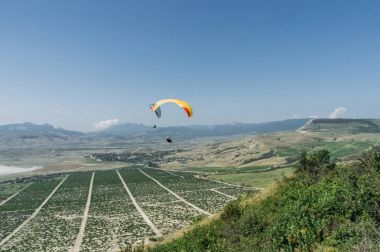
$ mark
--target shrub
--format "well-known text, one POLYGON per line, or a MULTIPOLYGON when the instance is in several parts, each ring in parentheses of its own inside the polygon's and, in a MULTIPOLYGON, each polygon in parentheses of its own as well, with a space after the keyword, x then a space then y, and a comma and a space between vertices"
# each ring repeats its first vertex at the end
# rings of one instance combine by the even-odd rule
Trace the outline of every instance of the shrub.
POLYGON ((242 199, 232 202, 226 206, 220 218, 207 225, 198 227, 186 234, 181 238, 165 245, 151 249, 155 251, 380 251, 380 184, 380 154, 372 152, 363 154, 357 161, 350 164, 338 165, 331 161, 329 152, 324 150, 309 154, 301 153, 299 166, 294 177, 285 179, 278 183, 274 193, 259 201, 255 200, 243 204, 242 199))

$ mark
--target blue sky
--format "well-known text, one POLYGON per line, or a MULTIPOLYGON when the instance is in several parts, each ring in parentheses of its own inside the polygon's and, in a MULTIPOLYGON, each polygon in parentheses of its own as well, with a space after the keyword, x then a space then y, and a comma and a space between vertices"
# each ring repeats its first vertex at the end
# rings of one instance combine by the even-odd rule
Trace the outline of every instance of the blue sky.
POLYGON ((182 98, 194 106, 194 117, 190 120, 175 106, 169 105, 165 107, 160 125, 178 125, 241 122, 257 122, 309 116, 327 117, 340 106, 336 115, 348 117, 380 117, 380 1, 269 1, 197 1, 193 0, 131 1, 47 1, 39 0, 31 1, 5 0, 0 2, 0 124, 28 121, 38 123, 48 123, 70 129, 92 131, 96 122, 109 120, 109 124, 127 122, 156 123, 154 116, 149 110, 149 104, 161 98, 182 98))

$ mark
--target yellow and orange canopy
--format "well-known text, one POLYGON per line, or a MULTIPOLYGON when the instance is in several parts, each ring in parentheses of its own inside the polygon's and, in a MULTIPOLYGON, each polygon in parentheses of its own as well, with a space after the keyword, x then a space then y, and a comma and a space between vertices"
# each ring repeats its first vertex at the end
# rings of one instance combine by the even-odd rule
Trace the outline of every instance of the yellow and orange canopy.
POLYGON ((192 117, 193 113, 192 107, 186 102, 182 100, 176 99, 165 99, 157 101, 154 105, 153 103, 151 106, 151 110, 156 113, 157 117, 160 117, 161 115, 160 106, 167 103, 174 103, 181 107, 187 114, 189 118, 192 117))

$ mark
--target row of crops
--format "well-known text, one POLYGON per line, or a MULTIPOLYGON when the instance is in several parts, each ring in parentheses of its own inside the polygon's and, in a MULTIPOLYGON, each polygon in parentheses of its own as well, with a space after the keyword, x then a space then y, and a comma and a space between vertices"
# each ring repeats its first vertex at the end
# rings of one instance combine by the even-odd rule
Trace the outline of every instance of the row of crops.
POLYGON ((144 211, 154 224, 165 234, 176 230, 191 223, 194 218, 200 214, 194 209, 172 196, 169 192, 162 188, 152 180, 144 175, 136 169, 125 169, 120 172, 123 178, 127 183, 129 188, 139 204, 144 211))
POLYGON ((45 181, 39 181, 35 182, 16 196, 9 201, 4 204, 0 206, 0 218, 1 222, 0 229, 0 241, 4 239, 7 236, 30 216, 38 208, 60 181, 58 178, 53 180, 45 181))
POLYGON ((214 213, 221 209, 224 206, 232 199, 230 198, 219 194, 214 191, 208 190, 213 188, 219 191, 236 197, 241 194, 247 192, 252 192, 252 189, 240 188, 242 187, 229 186, 208 180, 200 179, 195 177, 191 174, 187 173, 177 173, 184 178, 183 179, 172 175, 164 171, 149 169, 143 169, 143 171, 155 178, 161 183, 179 195, 186 200, 196 205, 209 212, 214 213))
POLYGON ((124 168, 119 170, 120 178, 116 170, 75 173, 69 174, 65 181, 59 184, 65 177, 61 176, 48 180, 36 181, 31 184, 19 185, 18 189, 26 188, 0 207, 0 242, 10 234, 23 223, 22 228, 1 246, 0 251, 65 251, 72 248, 77 238, 84 216, 86 203, 89 193, 91 177, 94 174, 90 205, 83 238, 81 242, 81 251, 100 251, 117 250, 124 247, 141 243, 147 238, 156 236, 155 234, 136 208, 123 185, 124 181, 137 203, 152 223, 161 233, 166 234, 187 226, 196 219, 205 216, 197 207, 213 214, 235 197, 252 189, 236 187, 194 177, 190 174, 177 172, 169 173, 161 170, 124 168), (32 215, 52 193, 51 197, 36 215, 32 215), (23 222, 29 218, 29 222, 23 222), (228 197, 222 193, 232 196, 228 197))
POLYGON ((131 244, 135 244, 143 241, 145 237, 153 236, 154 234, 141 217, 133 205, 131 200, 125 190, 120 179, 115 170, 109 170, 107 171, 98 171, 95 173, 92 196, 90 209, 81 250, 84 251, 101 251, 116 250, 131 244))
POLYGON ((25 183, 3 183, 5 184, 0 184, 0 204, 8 198, 17 192, 21 190, 27 185, 29 184, 25 183))
MULTIPOLYGON (((58 189, 48 202, 35 218, 34 218, 22 229, 17 234, 17 235, 2 247, 3 250, 20 251, 50 251, 55 250, 61 251, 71 247, 78 233, 88 192, 91 175, 93 173, 88 172, 84 173, 71 174, 62 185, 58 189)), ((50 193, 53 189, 49 187, 44 187, 44 192, 50 193)))

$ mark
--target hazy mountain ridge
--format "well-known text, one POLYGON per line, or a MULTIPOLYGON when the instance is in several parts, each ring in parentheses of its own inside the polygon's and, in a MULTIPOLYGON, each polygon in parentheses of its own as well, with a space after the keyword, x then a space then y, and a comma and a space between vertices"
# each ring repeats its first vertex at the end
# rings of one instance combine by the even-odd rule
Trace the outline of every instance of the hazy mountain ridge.
POLYGON ((96 136, 105 136, 103 137, 112 136, 128 136, 140 134, 143 134, 154 130, 153 127, 148 126, 140 123, 139 124, 133 123, 122 123, 124 124, 120 124, 112 126, 101 131, 88 133, 88 134, 96 136))
POLYGON ((41 146, 47 146, 51 147, 60 146, 76 146, 81 145, 94 146, 98 145, 111 146, 116 142, 121 146, 135 141, 143 142, 160 141, 162 137, 171 136, 177 140, 207 137, 219 137, 239 135, 247 135, 285 131, 294 131, 302 127, 302 131, 315 131, 319 132, 330 131, 343 131, 351 133, 376 133, 380 132, 380 120, 374 119, 315 119, 307 124, 310 119, 288 119, 288 120, 259 123, 236 123, 220 125, 199 125, 167 127, 159 127, 155 128, 142 124, 127 123, 116 125, 101 131, 85 133, 77 131, 72 131, 58 128, 48 124, 39 125, 31 123, 25 123, 4 125, 0 126, 0 148, 11 148, 41 146))
POLYGON ((41 135, 60 136, 79 136, 84 135, 84 133, 77 131, 66 130, 58 127, 55 127, 49 124, 44 124, 40 125, 27 122, 23 123, 11 124, 5 125, 1 125, 0 128, 0 136, 37 136, 41 135))
POLYGON ((65 144, 69 142, 76 142, 78 138, 85 135, 84 133, 77 131, 73 131, 67 130, 47 124, 40 125, 26 122, 27 123, 21 123, 4 125, 0 126, 0 144, 2 148, 12 147, 10 148, 25 147, 41 146, 58 145, 65 144))
POLYGON ((249 124, 247 123, 239 123, 216 125, 198 125, 183 127, 185 126, 163 127, 154 128, 141 124, 129 124, 131 123, 116 125, 97 133, 98 135, 107 136, 128 136, 140 134, 141 135, 169 135, 185 137, 196 137, 219 136, 223 136, 258 133, 265 133, 279 131, 283 131, 296 130, 307 122, 309 119, 288 119, 288 120, 249 124))

